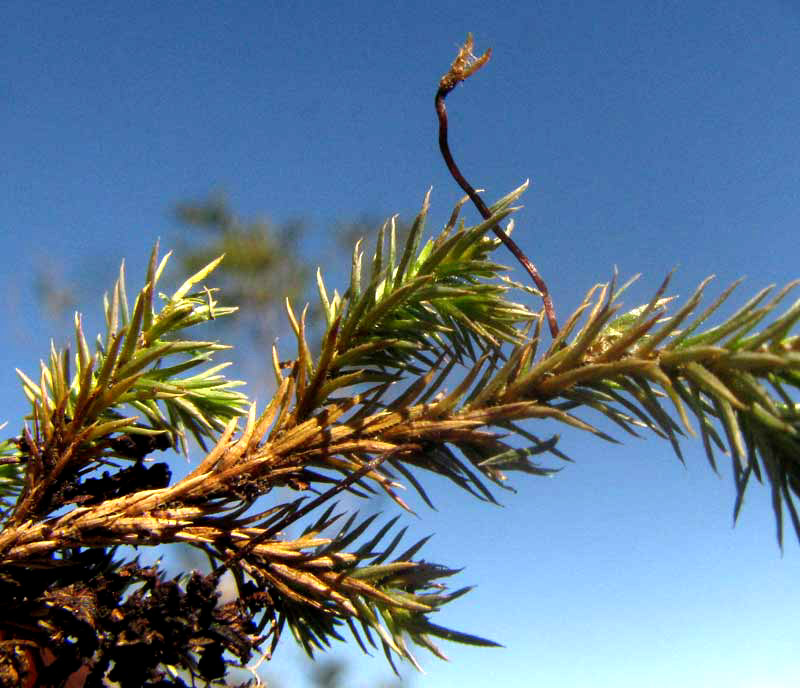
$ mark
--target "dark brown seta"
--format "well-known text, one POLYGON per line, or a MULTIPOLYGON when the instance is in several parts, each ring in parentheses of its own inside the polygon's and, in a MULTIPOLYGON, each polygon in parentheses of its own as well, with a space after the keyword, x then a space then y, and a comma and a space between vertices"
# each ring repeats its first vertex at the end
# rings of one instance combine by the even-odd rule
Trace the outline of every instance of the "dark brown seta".
MULTIPOLYGON (((491 55, 491 48, 478 58, 472 53, 473 43, 472 35, 468 34, 465 44, 461 48, 449 71, 442 78, 434 101, 439 121, 439 144, 442 155, 449 170, 454 179, 470 198, 484 219, 488 219, 492 214, 477 192, 462 175, 450 151, 448 141, 448 121, 445 100, 448 94, 460 83, 477 71, 487 63, 491 55)), ((492 228, 496 235, 517 259, 533 280, 541 295, 550 331, 553 338, 557 336, 559 330, 556 318, 554 306, 546 284, 536 268, 519 247, 501 227, 496 225, 492 228)))

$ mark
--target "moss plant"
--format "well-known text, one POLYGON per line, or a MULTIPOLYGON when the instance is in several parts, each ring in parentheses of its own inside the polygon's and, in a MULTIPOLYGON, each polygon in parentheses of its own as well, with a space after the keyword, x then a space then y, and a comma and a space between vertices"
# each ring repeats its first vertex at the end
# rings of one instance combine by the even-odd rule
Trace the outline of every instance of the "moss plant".
POLYGON ((0 679, 4 685, 61 685, 72 674, 88 686, 180 686, 193 678, 223 685, 229 665, 251 666, 291 635, 310 655, 347 636, 363 648, 379 647, 389 660, 415 663, 415 647, 441 655, 440 640, 487 646, 494 642, 434 623, 432 615, 468 590, 446 585, 457 571, 419 556, 426 540, 405 544, 398 526, 406 505, 397 488, 408 485, 429 505, 437 499, 426 487, 426 474, 440 474, 479 500, 494 501, 509 472, 550 476, 566 459, 555 438, 536 435, 537 421, 546 418, 605 441, 612 439, 591 423, 598 412, 628 433, 651 432, 671 443, 680 458, 683 436, 697 436, 714 470, 721 453, 732 462, 737 494, 735 514, 753 476, 771 489, 779 542, 783 543, 785 514, 800 535, 795 501, 800 491, 800 407, 795 401, 800 380, 800 339, 793 331, 800 316, 800 302, 781 307, 796 282, 780 290, 765 287, 720 325, 706 325, 736 285, 702 308, 707 279, 683 305, 672 302, 666 279, 646 305, 622 312, 616 280, 590 287, 583 302, 550 336, 546 308, 537 313, 523 304, 533 289, 509 281, 496 257, 525 184, 487 208, 485 220, 470 228, 459 220, 460 203, 443 229, 426 239, 427 196, 404 245, 397 244, 392 220, 386 223, 370 252, 356 244, 346 291, 330 290, 319 272, 316 280, 326 328, 319 343, 309 342, 305 312, 285 303, 297 350, 272 353, 276 393, 266 405, 258 408, 214 360, 227 346, 192 339, 192 327, 233 313, 206 284, 220 258, 187 279, 172 295, 156 295, 165 262, 155 248, 142 286, 131 303, 123 270, 104 304, 106 328, 91 346, 76 315, 72 350, 51 349, 37 374, 19 373, 31 412, 15 426, 20 433, 0 445, 0 679), (185 543, 206 553, 210 570, 168 580, 158 568, 115 558, 118 545, 152 547, 185 543), (345 490, 366 500, 385 493, 401 513, 385 522, 348 513, 335 500, 345 490), (204 449, 189 476, 174 481, 159 449, 187 449, 190 436, 204 449), (216 586, 225 572, 232 573, 237 595, 220 605, 216 586), (305 527, 297 538, 286 535, 294 523, 305 527))

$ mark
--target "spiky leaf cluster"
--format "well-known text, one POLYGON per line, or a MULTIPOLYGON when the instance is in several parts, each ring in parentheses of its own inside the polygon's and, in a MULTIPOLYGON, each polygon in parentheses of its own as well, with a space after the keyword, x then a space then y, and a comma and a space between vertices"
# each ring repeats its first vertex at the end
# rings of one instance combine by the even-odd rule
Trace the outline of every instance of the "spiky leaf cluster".
POLYGON ((213 342, 180 338, 184 331, 207 320, 232 314, 236 308, 219 306, 211 290, 192 291, 220 263, 218 259, 187 279, 171 296, 160 295, 164 305, 156 311, 154 294, 170 255, 158 261, 157 246, 151 256, 145 283, 130 309, 123 265, 111 295, 104 300, 106 333, 97 337, 93 353, 83 331, 81 315, 75 315, 75 352, 59 350, 52 343, 48 361, 41 363, 38 383, 18 369, 25 393, 31 403, 30 430, 27 425, 10 454, 27 466, 21 500, 16 504, 14 523, 45 513, 58 505, 53 497, 60 490, 98 467, 118 459, 138 460, 155 448, 186 447, 187 432, 202 444, 224 428, 226 421, 244 412, 246 397, 232 388, 243 383, 227 380, 221 373, 227 364, 208 366, 199 373, 194 370, 209 363, 214 353, 229 347, 213 342))
MULTIPOLYGON (((401 250, 388 222, 369 260, 357 245, 349 285, 342 296, 317 280, 327 327, 318 346, 309 343, 305 319, 286 304, 297 345, 297 357, 285 362, 273 348, 276 392, 261 412, 233 390, 217 367, 187 378, 184 372, 206 361, 221 345, 173 338, 179 329, 224 312, 205 288, 191 292, 215 265, 189 279, 156 314, 152 307, 153 286, 161 270, 154 256, 146 283, 129 315, 122 276, 106 306, 108 330, 91 356, 77 320, 76 373, 69 375, 69 354, 54 352, 37 382, 22 378, 32 404, 33 431, 21 434, 5 465, 23 470, 23 491, 0 537, 0 573, 31 567, 67 566, 80 549, 105 550, 124 543, 142 547, 181 542, 202 550, 211 562, 210 582, 231 571, 237 588, 237 629, 252 628, 226 649, 240 660, 259 648, 269 655, 286 628, 310 654, 342 638, 345 627, 360 646, 412 661, 414 644, 440 654, 434 638, 488 646, 492 642, 434 624, 430 616, 464 592, 444 587, 454 569, 417 558, 424 541, 402 548, 395 517, 374 532, 375 517, 361 519, 333 503, 345 491, 364 498, 381 491, 407 510, 398 488, 409 484, 428 505, 436 500, 425 487, 425 473, 439 473, 482 500, 495 501, 493 485, 505 485, 507 471, 550 476, 566 458, 555 437, 539 438, 535 422, 545 418, 611 441, 586 412, 598 412, 628 433, 649 430, 671 442, 681 457, 680 435, 699 433, 714 468, 717 450, 731 455, 739 498, 753 475, 771 485, 781 538, 784 507, 796 527, 798 395, 799 339, 790 333, 800 317, 800 304, 773 315, 794 284, 774 295, 766 289, 718 325, 706 325, 734 288, 696 315, 705 285, 671 315, 666 281, 647 305, 623 313, 616 281, 593 287, 550 345, 541 344, 542 315, 521 303, 530 290, 507 281, 503 267, 489 258, 499 243, 485 234, 508 216, 524 185, 496 204, 489 220, 470 228, 458 223, 458 207, 442 232, 423 243, 428 198, 401 250), (121 454, 116 437, 145 433, 179 438, 187 431, 216 442, 186 478, 122 490, 101 482, 88 491, 87 468, 121 454), (175 352, 189 356, 181 363, 164 363, 175 352), (313 518, 297 538, 287 533, 313 518), (57 490, 69 475, 73 492, 57 490), (556 460, 550 467, 536 462, 543 455, 556 460), (126 405, 139 413, 138 419, 120 410, 126 405), (62 509, 46 521, 36 515, 62 509), (91 499, 64 498, 76 492, 91 499)), ((183 651, 183 668, 198 675, 199 655, 183 651)))
POLYGON ((795 501, 800 493, 800 405, 796 402, 800 383, 800 337, 790 334, 800 318, 800 299, 792 303, 781 313, 774 315, 789 294, 800 284, 798 280, 777 291, 774 286, 762 289, 743 306, 718 324, 702 329, 728 299, 741 280, 728 287, 704 310, 696 312, 711 278, 706 279, 672 316, 666 312, 672 298, 663 298, 669 277, 647 305, 618 317, 621 290, 615 291, 614 282, 593 288, 541 360, 527 359, 513 370, 513 382, 501 386, 492 397, 495 403, 522 398, 543 399, 562 411, 588 407, 600 412, 628 433, 636 436, 636 428, 647 428, 671 443, 681 461, 680 435, 700 435, 710 465, 717 472, 716 451, 730 457, 737 494, 733 516, 738 518, 747 486, 753 476, 770 487, 779 543, 783 544, 783 509, 789 513, 796 534, 800 537, 800 524, 795 501), (579 317, 585 313, 585 321, 579 327, 579 317), (767 326, 757 329, 767 319, 767 326))

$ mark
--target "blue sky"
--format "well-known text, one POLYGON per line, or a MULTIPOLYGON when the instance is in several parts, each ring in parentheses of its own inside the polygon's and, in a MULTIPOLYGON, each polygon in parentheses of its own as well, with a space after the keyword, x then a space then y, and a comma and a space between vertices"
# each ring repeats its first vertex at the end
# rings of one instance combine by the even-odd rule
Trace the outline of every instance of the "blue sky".
MULTIPOLYGON (((795 2, 529 2, 511 3, 443 2, 364 3, 6 3, 1 11, 3 182, 0 186, 0 247, 6 268, 0 314, 7 330, 0 352, 0 418, 14 422, 26 408, 12 368, 34 371, 52 336, 66 336, 36 304, 33 277, 43 269, 81 283, 81 309, 94 312, 120 258, 138 275, 156 236, 168 246, 179 230, 170 216, 175 203, 223 188, 239 213, 283 221, 301 216, 310 223, 306 251, 324 257, 336 222, 363 215, 412 217, 432 184, 431 228, 441 226, 460 194, 439 159, 432 95, 467 31, 475 33, 477 50, 494 48, 491 64, 449 98, 452 148, 466 175, 492 198, 531 178, 514 236, 546 276, 561 314, 571 311, 591 284, 608 279, 615 264, 623 275, 644 274, 626 303, 638 306, 676 265, 673 293, 685 296, 706 274, 717 274, 717 289, 746 274, 738 303, 764 285, 796 278, 800 213, 800 6, 795 2)), ((487 507, 443 486, 437 513, 423 510, 413 532, 437 534, 424 552, 429 559, 467 567, 459 582, 479 587, 442 617, 441 623, 488 636, 507 646, 499 650, 449 648, 450 664, 424 656, 427 677, 410 678, 414 686, 610 686, 773 688, 794 685, 800 666, 796 651, 798 546, 790 537, 780 554, 766 490, 753 488, 736 529, 731 529, 732 483, 725 467, 719 479, 709 469, 699 444, 685 441, 686 469, 658 440, 632 441, 616 448, 565 432, 562 447, 578 460, 553 479, 514 479, 519 494, 503 496, 504 508, 487 507)), ((380 660, 363 659, 350 679, 356 687, 386 673, 380 660)), ((273 663, 275 676, 289 676, 298 659, 286 646, 273 663)), ((330 281, 345 281, 334 265, 327 265, 330 281)))

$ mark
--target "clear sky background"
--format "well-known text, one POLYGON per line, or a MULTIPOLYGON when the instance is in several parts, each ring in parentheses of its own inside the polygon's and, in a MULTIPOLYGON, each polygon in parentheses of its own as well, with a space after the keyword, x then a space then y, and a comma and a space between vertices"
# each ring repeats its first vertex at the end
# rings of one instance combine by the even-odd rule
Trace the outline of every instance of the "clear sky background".
MULTIPOLYGON (((639 287, 625 301, 632 307, 646 300, 671 268, 678 266, 672 292, 685 297, 704 276, 716 273, 716 290, 746 274, 736 304, 766 284, 787 282, 798 275, 800 199, 800 4, 797 0, 745 2, 438 2, 5 3, 0 13, 2 180, 0 187, 0 249, 3 271, 0 311, 5 333, 0 351, 0 418, 16 423, 26 407, 12 368, 35 371, 51 336, 66 337, 37 305, 33 277, 43 269, 81 283, 82 310, 96 312, 119 259, 126 256, 131 275, 142 274, 150 246, 159 235, 167 248, 179 231, 170 214, 175 203, 225 189, 238 213, 283 221, 302 216, 310 225, 305 250, 325 257, 335 224, 362 215, 412 217, 432 184, 431 228, 439 228, 460 195, 438 156, 433 100, 437 84, 469 30, 476 36, 476 50, 494 48, 491 64, 448 98, 453 150, 467 177, 494 199, 530 177, 515 236, 548 280, 561 315, 573 309, 591 284, 608 279, 615 264, 623 277, 642 271, 639 287)), ((448 648, 450 664, 422 655, 428 676, 408 679, 416 687, 532 686, 780 688, 798 684, 798 542, 789 534, 781 555, 766 489, 753 486, 736 529, 731 528, 734 491, 727 465, 715 477, 698 442, 685 441, 686 469, 658 439, 632 440, 618 448, 564 431, 561 447, 578 460, 552 479, 515 478, 518 495, 501 495, 504 507, 491 507, 443 486, 437 512, 421 509, 413 534, 435 533, 425 557, 465 568, 457 583, 479 586, 436 621, 499 640, 505 650, 448 648)), ((349 683, 358 688, 387 673, 381 659, 359 659, 349 683)), ((286 642, 272 664, 275 676, 290 677, 298 658, 286 642)), ((326 264, 329 281, 345 283, 336 265, 326 264)))

